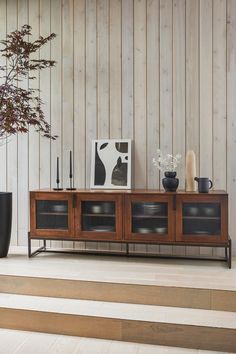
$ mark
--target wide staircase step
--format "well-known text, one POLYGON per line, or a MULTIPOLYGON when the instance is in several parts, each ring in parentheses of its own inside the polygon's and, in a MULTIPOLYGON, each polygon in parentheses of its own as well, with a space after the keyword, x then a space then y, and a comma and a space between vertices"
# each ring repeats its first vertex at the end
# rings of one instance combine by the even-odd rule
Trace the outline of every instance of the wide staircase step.
POLYGON ((34 295, 52 297, 76 299, 88 300, 105 301, 140 304, 190 308, 212 310, 236 312, 236 291, 231 290, 207 289, 188 287, 167 286, 134 284, 94 281, 75 280, 24 276, 4 275, 0 275, 0 292, 25 295, 34 295))
POLYGON ((96 301, 23 295, 0 293, 0 327, 4 328, 13 329, 80 336, 140 343, 155 344, 199 349, 234 352, 236 351, 236 313, 230 312, 159 306, 96 301))

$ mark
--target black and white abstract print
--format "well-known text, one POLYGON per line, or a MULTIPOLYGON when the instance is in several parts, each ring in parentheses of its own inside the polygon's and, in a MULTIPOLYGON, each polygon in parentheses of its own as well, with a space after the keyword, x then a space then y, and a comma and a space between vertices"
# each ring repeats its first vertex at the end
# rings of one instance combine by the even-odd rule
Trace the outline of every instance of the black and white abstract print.
POLYGON ((91 187, 98 188, 131 188, 131 140, 118 140, 110 139, 108 140, 94 140, 92 148, 92 160, 91 187))

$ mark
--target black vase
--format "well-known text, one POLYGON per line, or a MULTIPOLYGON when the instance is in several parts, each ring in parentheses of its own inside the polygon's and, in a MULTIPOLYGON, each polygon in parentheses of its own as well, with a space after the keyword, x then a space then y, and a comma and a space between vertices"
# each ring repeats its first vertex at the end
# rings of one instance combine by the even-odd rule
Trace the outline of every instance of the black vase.
POLYGON ((164 188, 166 192, 175 192, 177 189, 179 184, 179 180, 180 179, 176 178, 176 172, 164 172, 165 178, 162 179, 162 183, 164 188))
POLYGON ((12 215, 12 193, 8 192, 0 192, 0 258, 6 257, 8 253, 10 242, 11 235, 12 215))

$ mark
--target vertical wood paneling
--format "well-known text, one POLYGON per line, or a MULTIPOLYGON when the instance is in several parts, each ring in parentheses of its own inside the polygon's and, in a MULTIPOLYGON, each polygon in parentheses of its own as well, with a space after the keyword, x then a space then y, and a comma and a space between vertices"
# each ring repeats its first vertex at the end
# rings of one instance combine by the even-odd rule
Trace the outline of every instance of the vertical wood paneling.
POLYGON ((134 3, 134 119, 135 129, 134 133, 135 145, 135 167, 134 171, 135 179, 135 187, 138 188, 146 187, 146 0, 135 0, 134 3))
MULTIPOLYGON (((85 131, 86 127, 85 112, 85 15, 86 1, 84 0, 74 2, 74 76, 74 162, 74 184, 76 188, 84 188, 86 184, 86 136, 85 131)), ((75 243, 75 248, 84 248, 86 243, 75 243)))
POLYGON ((109 0, 97 0, 97 81, 97 97, 98 101, 97 104, 98 109, 97 113, 98 129, 98 139, 109 138, 109 28, 108 24, 109 16, 109 0))
MULTIPOLYGON (((109 0, 97 0, 97 114, 98 130, 97 135, 98 139, 109 138, 109 76, 109 24, 109 0)), ((99 249, 109 249, 109 243, 103 243, 98 244, 99 249)))
POLYGON ((205 176, 212 177, 212 0, 200 0, 200 46, 199 50, 200 54, 200 175, 205 176), (205 132, 207 132, 207 138, 206 140, 205 132))
MULTIPOLYGON (((172 65, 173 52, 172 23, 173 23, 172 12, 173 11, 172 6, 173 5, 172 0, 160 0, 160 147, 161 151, 165 154, 170 153, 171 155, 173 148, 173 141, 172 137, 173 133, 173 125, 172 98, 172 82, 173 78, 172 65)), ((169 246, 161 246, 160 249, 161 253, 167 253, 171 251, 169 246)), ((161 179, 163 176, 161 173, 161 179)))
MULTIPOLYGON (((213 144, 212 137, 212 129, 213 125, 212 118, 212 0, 200 0, 200 46, 199 50, 200 54, 200 142, 200 176, 206 176, 212 179, 212 170, 213 154, 212 148, 213 144)), ((201 248, 200 252, 207 255, 212 253, 211 248, 201 248)))
MULTIPOLYGON (((63 144, 62 159, 63 187, 68 189, 69 185, 69 169, 70 153, 73 149, 74 139, 74 109, 73 111, 74 103, 73 95, 74 85, 73 79, 74 71, 74 62, 72 53, 74 49, 73 44, 73 22, 74 18, 73 7, 73 0, 62 0, 62 49, 63 53, 62 66, 62 138, 63 144)), ((72 243, 67 241, 63 242, 64 247, 71 247, 72 243)))
MULTIPOLYGON (((110 138, 122 138, 122 111, 121 91, 122 93, 121 84, 121 19, 121 0, 110 0, 109 23, 109 79, 109 95, 110 93, 109 102, 109 116, 110 138)), ((121 244, 117 243, 113 243, 108 246, 113 251, 122 249, 121 244)))
MULTIPOLYGON (((33 128, 29 128, 29 155, 28 166, 29 190, 39 189, 39 179, 40 175, 39 171, 39 158, 40 154, 39 149, 39 133, 36 133, 33 128)), ((39 19, 40 13, 40 5, 39 0, 34 0, 29 2, 29 23, 32 27, 32 31, 31 42, 39 38, 40 23, 39 19)), ((29 82, 29 87, 32 88, 39 89, 39 72, 34 72, 35 79, 29 82)), ((33 239, 32 245, 38 247, 39 245, 39 241, 33 239)), ((39 55, 40 54, 36 53, 32 55, 32 59, 39 59, 39 55)), ((37 95, 37 90, 36 93, 37 95)))
POLYGON ((85 103, 86 111, 86 187, 89 187, 90 183, 91 151, 91 140, 96 139, 97 135, 97 94, 96 90, 97 86, 97 71, 96 48, 96 25, 97 27, 96 18, 96 0, 87 0, 86 3, 86 99, 85 103))
MULTIPOLYGON (((178 153, 182 155, 182 160, 178 170, 179 188, 184 189, 185 187, 185 135, 186 120, 185 111, 186 106, 185 97, 185 84, 186 80, 185 73, 185 64, 186 56, 185 50, 186 46, 185 37, 185 16, 186 18, 185 0, 174 0, 173 3, 173 153, 176 154, 178 153)), ((186 248, 182 247, 176 247, 172 250, 175 254, 184 253, 186 248)))
MULTIPOLYGON (((134 37, 134 7, 133 0, 122 0, 122 138, 128 138, 133 139, 134 137, 134 81, 134 52, 134 45, 133 41, 134 37)), ((131 250, 134 250, 134 245, 131 245, 131 250)), ((135 168, 134 163, 132 164, 133 169, 135 168)), ((132 180, 134 184, 134 179, 132 176, 132 180)))
MULTIPOLYGON (((56 188, 56 160, 58 156, 61 164, 62 160, 62 107, 61 103, 62 99, 62 92, 61 87, 62 75, 61 50, 62 52, 61 37, 62 20, 61 15, 61 6, 62 8, 61 0, 51 0, 51 13, 55 14, 51 18, 51 32, 55 33, 58 36, 53 40, 53 44, 51 47, 51 57, 53 60, 56 59, 56 65, 51 71, 51 114, 52 134, 59 136, 56 140, 52 142, 51 147, 51 186, 56 188)), ((60 168, 60 180, 62 180, 62 172, 60 168)))
MULTIPOLYGON (((160 119, 159 112, 159 62, 159 57, 160 53, 159 48, 159 31, 160 25, 159 21, 160 17, 159 11, 160 7, 160 1, 147 0, 147 188, 153 189, 159 189, 160 175, 159 170, 155 168, 152 162, 152 158, 156 155, 156 151, 159 146, 160 141, 159 132, 160 119)), ((159 246, 153 245, 149 245, 147 249, 151 252, 159 251, 159 246)))
MULTIPOLYGON (((18 165, 17 167, 18 171, 18 243, 23 245, 27 245, 27 240, 26 236, 28 231, 28 215, 29 211, 28 202, 28 134, 18 134, 18 159, 17 157, 18 165)), ((18 29, 20 29, 22 25, 28 24, 28 0, 18 0, 18 29)), ((19 84, 20 87, 27 90, 28 88, 28 78, 22 80, 19 84)))
POLYGON ((182 162, 178 170, 178 176, 180 181, 179 188, 184 189, 185 187, 185 118, 185 79, 185 32, 185 0, 174 0, 173 5, 173 153, 175 154, 180 153, 182 156, 182 162))
MULTIPOLYGON (((199 76, 199 0, 187 0, 186 3, 186 153, 188 150, 192 150, 196 153, 197 167, 197 174, 199 174, 199 155, 200 151, 199 146, 199 76)), ((189 254, 199 254, 199 249, 195 247, 188 247, 185 251, 189 254)))
MULTIPOLYGON (((86 107, 86 187, 89 187, 90 183, 91 154, 91 140, 97 138, 97 37, 96 33, 97 29, 97 10, 96 5, 97 5, 95 0, 87 0, 86 3, 86 99, 85 103, 86 107)), ((91 243, 87 243, 86 247, 94 249, 98 247, 96 242, 91 243)))
MULTIPOLYGON (((45 137, 40 136, 40 188, 46 188, 50 186, 51 180, 51 171, 50 167, 51 163, 51 144, 50 140, 43 138, 45 137)), ((40 95, 44 103, 44 112, 46 121, 51 122, 50 109, 51 102, 50 89, 50 69, 44 69, 40 74, 40 89, 41 91, 40 95)), ((40 0, 40 35, 47 36, 50 32, 50 1, 46 0, 40 0)), ((41 48, 40 53, 40 58, 50 58, 50 42, 41 48)))
POLYGON ((192 150, 195 152, 197 159, 197 175, 199 172, 199 104, 199 0, 186 0, 186 150, 192 150))
MULTIPOLYGON (((62 48, 62 16, 61 12, 62 6, 61 0, 51 0, 51 13, 54 16, 51 16, 51 28, 50 32, 54 33, 58 36, 53 40, 53 44, 51 46, 51 58, 56 61, 56 65, 51 71, 51 85, 50 89, 51 99, 51 114, 52 134, 59 136, 56 140, 51 143, 51 184, 52 188, 56 188, 56 165, 57 157, 59 157, 60 165, 60 180, 62 181, 62 125, 62 84, 61 86, 62 78, 62 62, 61 58, 62 48)), ((51 241, 51 246, 56 247, 62 246, 62 242, 56 241, 51 241)))
MULTIPOLYGON (((11 241, 13 245, 18 244, 18 197, 17 199, 18 193, 18 172, 17 168, 18 162, 17 163, 18 157, 17 145, 18 139, 17 135, 8 138, 7 149, 7 190, 12 192, 12 204, 13 202, 12 211, 13 222, 12 225, 12 236, 11 241)), ((17 0, 11 0, 7 2, 7 33, 11 32, 17 29, 17 12, 18 8, 17 0)))
POLYGON ((152 159, 156 154, 156 150, 159 145, 160 140, 159 137, 159 126, 160 122, 159 111, 159 55, 160 55, 159 48, 159 8, 160 4, 159 0, 155 1, 149 0, 147 2, 147 184, 148 188, 155 188, 159 189, 159 171, 153 166, 152 159))
MULTIPOLYGON (((227 158, 226 160, 227 152, 227 131, 226 108, 226 4, 226 0, 217 0, 213 2, 213 79, 213 128, 212 132, 213 138, 213 182, 216 189, 227 189, 227 158)), ((214 254, 223 255, 223 250, 213 250, 214 254)))
MULTIPOLYGON (((30 128, 29 135, 29 163, 28 161, 29 167, 29 188, 30 190, 39 188, 39 134, 35 132, 33 128, 30 128)), ((32 31, 31 42, 39 38, 39 21, 40 11, 39 0, 29 1, 29 23, 32 27, 32 31)), ((39 72, 34 72, 35 79, 29 82, 29 87, 32 88, 39 89, 39 72)), ((32 54, 32 59, 39 59, 39 54, 32 54)))
MULTIPOLYGON (((41 34, 45 36, 52 32, 57 33, 57 38, 41 50, 40 57, 56 59, 56 68, 42 72, 30 85, 35 88, 40 86, 46 119, 52 124, 52 133, 60 136, 54 143, 40 137, 31 128, 29 135, 12 137, 7 145, 0 147, 1 170, 0 179, 0 190, 11 190, 13 194, 13 220, 12 243, 25 244, 28 219, 27 207, 28 189, 55 186, 55 163, 57 155, 61 157, 61 175, 64 188, 69 185, 69 150, 74 150, 74 182, 76 187, 90 187, 90 166, 91 140, 98 137, 133 138, 135 148, 134 165, 135 188, 159 188, 161 177, 151 162, 159 146, 164 153, 180 153, 184 156, 182 165, 178 170, 180 188, 184 188, 185 152, 192 148, 197 157, 197 174, 213 177, 215 188, 227 188, 230 195, 230 231, 235 240, 233 223, 236 206, 234 201, 236 192, 235 139, 235 117, 236 71, 235 46, 236 6, 234 0, 29 0, 0 0, 0 34, 3 39, 6 33, 14 30, 28 20, 33 29, 32 41, 41 34)), ((205 249, 187 248, 186 254, 206 254, 205 249)), ((132 246, 133 251, 146 250, 146 246, 132 246)), ((104 243, 103 248, 121 249, 121 245, 109 246, 104 243)), ((185 248, 178 248, 172 252, 184 253, 185 248)), ((98 248, 97 242, 85 246, 92 248, 98 248)), ((149 246, 150 251, 158 251, 159 247, 149 246)), ((172 251, 167 247, 161 247, 161 252, 172 251)), ((72 245, 64 243, 65 247, 72 245)))
POLYGON ((133 64, 133 0, 122 0, 122 138, 128 138, 133 139, 133 74, 134 76, 133 69, 134 71, 133 64))
POLYGON ((160 147, 163 153, 172 153, 172 133, 173 135, 172 126, 173 122, 172 109, 172 59, 173 54, 172 49, 172 0, 160 0, 160 147))
POLYGON ((63 53, 62 66, 62 132, 63 148, 62 155, 63 187, 65 188, 69 186, 69 154, 70 150, 73 150, 74 132, 74 122, 73 107, 74 103, 73 98, 73 91, 74 87, 73 82, 74 67, 73 54, 72 56, 73 50, 73 0, 62 0, 62 49, 63 53))
POLYGON ((86 176, 85 172, 86 162, 86 148, 85 150, 86 139, 85 126, 86 128, 85 111, 85 13, 86 1, 84 0, 74 2, 74 5, 74 77, 74 145, 74 182, 76 187, 84 188, 86 184, 86 176))
POLYGON ((122 121, 121 108, 122 110, 121 94, 122 90, 121 89, 121 0, 110 0, 110 13, 109 48, 110 49, 109 56, 109 70, 110 80, 109 84, 110 86, 110 98, 109 103, 110 109, 109 113, 110 127, 110 138, 121 138, 122 130, 122 121))
POLYGON ((235 255, 236 249, 236 241, 235 223, 236 201, 236 161, 235 157, 236 145, 236 139, 235 108, 236 86, 236 40, 235 42, 236 34, 236 1, 232 0, 228 0, 227 5, 227 147, 228 151, 227 166, 227 186, 229 193, 229 202, 230 227, 229 232, 234 241, 233 242, 233 251, 235 255))
POLYGON ((226 0, 214 0, 213 3, 213 180, 215 188, 222 189, 226 189, 227 168, 226 159, 226 132, 227 128, 226 113, 226 0))
MULTIPOLYGON (((6 191, 7 183, 7 159, 6 152, 7 150, 6 143, 5 139, 1 140, 0 141, 0 159, 1 163, 0 184, 0 190, 2 191, 6 191)), ((0 1, 0 36, 1 40, 6 38, 7 20, 7 10, 6 1, 0 1)), ((6 61, 1 55, 0 58, 0 66, 5 65, 6 61)), ((0 84, 4 83, 4 78, 0 78, 0 84)), ((0 43, 0 48, 1 50, 2 46, 0 43)), ((3 72, 2 72, 0 76, 3 76, 3 72)))
MULTIPOLYGON (((134 171, 135 181, 135 188, 139 188, 146 187, 146 165, 147 161, 146 154, 146 0, 135 0, 134 3, 134 129, 135 151, 135 167, 134 171)), ((134 248, 138 251, 142 252, 146 250, 146 245, 138 245, 134 248)))

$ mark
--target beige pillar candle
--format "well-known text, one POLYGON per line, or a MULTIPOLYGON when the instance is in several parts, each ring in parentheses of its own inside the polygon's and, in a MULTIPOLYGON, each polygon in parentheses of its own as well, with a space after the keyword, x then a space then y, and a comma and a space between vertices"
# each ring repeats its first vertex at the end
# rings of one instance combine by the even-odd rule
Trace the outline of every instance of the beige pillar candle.
POLYGON ((190 150, 189 150, 186 155, 186 191, 195 191, 197 190, 197 186, 195 180, 194 182, 194 177, 196 177, 196 157, 194 151, 190 150))

